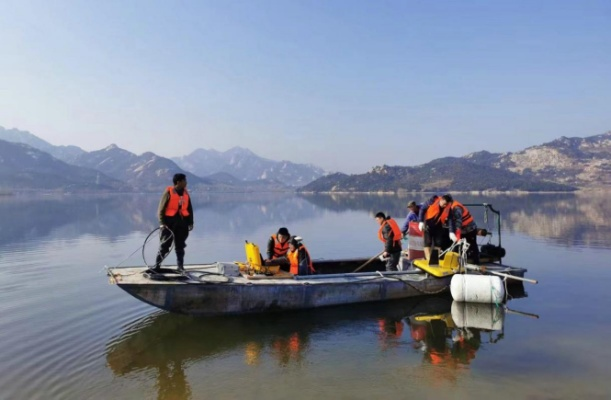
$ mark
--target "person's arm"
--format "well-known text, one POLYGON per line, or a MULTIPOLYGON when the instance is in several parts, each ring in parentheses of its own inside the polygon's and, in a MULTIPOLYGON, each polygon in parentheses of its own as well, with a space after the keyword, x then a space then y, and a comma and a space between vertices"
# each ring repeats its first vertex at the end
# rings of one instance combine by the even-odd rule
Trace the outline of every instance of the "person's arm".
POLYGON ((386 253, 391 254, 393 246, 394 236, 392 229, 388 223, 384 226, 383 232, 385 237, 385 244, 384 248, 386 253))
POLYGON ((189 215, 187 218, 187 225, 188 225, 190 230, 191 230, 194 224, 194 217, 192 203, 190 195, 189 196, 189 200, 187 210, 189 214, 189 215))
POLYGON ((267 250, 268 260, 270 260, 273 258, 274 252, 275 243, 273 238, 271 236, 269 240, 268 239, 267 250))
POLYGON ((450 210, 448 223, 450 239, 453 241, 459 240, 461 236, 462 216, 462 211, 459 207, 455 207, 450 210))
POLYGON ((170 194, 168 190, 166 190, 163 194, 160 200, 158 208, 158 217, 159 225, 165 225, 165 211, 167 207, 170 198, 170 194))
POLYGON ((420 222, 425 222, 425 216, 426 212, 430 206, 434 203, 433 199, 429 199, 429 200, 421 205, 418 216, 420 222))
POLYGON ((409 212, 401 228, 401 231, 403 235, 406 235, 409 229, 410 216, 414 213, 409 212))

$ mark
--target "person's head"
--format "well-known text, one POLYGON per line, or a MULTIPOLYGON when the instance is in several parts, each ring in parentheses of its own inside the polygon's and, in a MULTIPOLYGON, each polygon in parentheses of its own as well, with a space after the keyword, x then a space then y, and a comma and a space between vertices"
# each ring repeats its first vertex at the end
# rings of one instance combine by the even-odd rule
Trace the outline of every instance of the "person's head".
POLYGON ((439 206, 443 208, 444 207, 449 203, 453 203, 453 199, 451 195, 450 194, 446 194, 442 196, 439 201, 439 206))
POLYGON ((174 186, 181 188, 187 187, 186 186, 187 184, 186 175, 182 173, 176 173, 173 177, 173 182, 174 186))
POLYGON ((277 233, 277 239, 282 243, 286 242, 290 237, 290 234, 287 228, 285 227, 280 227, 277 233))
POLYGON ((407 208, 412 212, 416 212, 418 208, 418 207, 415 201, 411 201, 407 204, 407 208))
POLYGON ((376 221, 381 225, 383 224, 383 223, 386 219, 386 215, 382 212, 378 212, 375 216, 376 221))
POLYGON ((299 244, 302 239, 301 237, 297 236, 291 236, 289 243, 289 249, 292 251, 296 250, 299 246, 299 244))

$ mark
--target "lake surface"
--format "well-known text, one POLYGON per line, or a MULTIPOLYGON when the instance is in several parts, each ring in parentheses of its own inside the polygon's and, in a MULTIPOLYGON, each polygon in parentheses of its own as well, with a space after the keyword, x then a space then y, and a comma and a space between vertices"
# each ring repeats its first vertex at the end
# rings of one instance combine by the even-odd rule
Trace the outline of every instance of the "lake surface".
MULTIPOLYGON (((610 399, 611 319, 611 233, 609 192, 584 195, 568 194, 481 196, 455 195, 462 203, 490 203, 502 211, 502 244, 509 254, 503 262, 528 269, 527 277, 540 280, 540 285, 524 285, 525 293, 507 303, 510 309, 538 315, 539 319, 486 306, 475 310, 481 316, 490 315, 493 330, 480 328, 460 329, 453 327, 451 297, 427 297, 395 302, 246 317, 200 318, 169 314, 147 306, 108 282, 103 266, 142 265, 141 244, 156 224, 157 195, 5 197, 0 197, 0 396, 5 399, 250 399, 323 398, 356 399, 385 398, 610 399)), ((370 257, 382 251, 373 214, 382 210, 403 222, 409 197, 365 195, 343 196, 300 196, 288 194, 211 195, 194 193, 195 228, 187 242, 186 263, 244 260, 243 240, 253 241, 264 248, 269 235, 283 225, 302 237, 314 258, 370 257)), ((472 208, 480 226, 494 228, 494 217, 472 208)))

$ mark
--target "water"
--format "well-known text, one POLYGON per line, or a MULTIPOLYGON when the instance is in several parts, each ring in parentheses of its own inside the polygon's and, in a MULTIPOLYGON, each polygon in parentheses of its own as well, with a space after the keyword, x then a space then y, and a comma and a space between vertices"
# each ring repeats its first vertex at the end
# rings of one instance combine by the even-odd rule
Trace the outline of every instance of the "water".
MULTIPOLYGON (((108 283, 103 267, 116 265, 137 249, 154 226, 158 195, 90 197, 46 196, 37 198, 1 197, 0 256, 0 399, 156 398, 163 399, 337 398, 341 399, 396 398, 524 398, 533 399, 610 398, 607 367, 611 352, 607 342, 611 333, 610 292, 611 264, 611 209, 606 192, 586 195, 563 194, 481 197, 455 195, 463 203, 488 201, 503 212, 502 245, 509 251, 505 263, 530 269, 527 276, 540 280, 539 286, 525 285, 526 296, 509 301, 509 308, 539 315, 539 319, 510 313, 501 320, 503 330, 470 329, 461 333, 442 320, 451 314, 451 298, 430 297, 390 303, 341 307, 281 314, 203 319, 164 313, 138 301, 108 283)), ((243 240, 253 241, 264 248, 267 238, 282 225, 303 237, 314 258, 371 257, 381 250, 373 214, 382 210, 402 220, 408 198, 391 196, 306 196, 249 194, 215 195, 195 194, 195 228, 187 242, 187 262, 243 260, 243 240)), ((122 265, 142 264, 139 251, 122 265)), ((482 212, 475 211, 480 226, 485 226, 482 212)), ((493 230, 492 214, 487 221, 493 230)))

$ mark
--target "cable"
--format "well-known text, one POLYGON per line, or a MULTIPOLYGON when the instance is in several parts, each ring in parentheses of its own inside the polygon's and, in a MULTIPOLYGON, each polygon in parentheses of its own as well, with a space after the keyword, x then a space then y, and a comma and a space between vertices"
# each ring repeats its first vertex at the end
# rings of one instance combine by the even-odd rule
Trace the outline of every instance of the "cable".
POLYGON ((159 244, 159 248, 157 256, 161 256, 161 260, 159 264, 171 253, 174 247, 174 234, 172 230, 166 226, 161 226, 163 227, 158 227, 149 233, 141 247, 142 249, 142 257, 145 265, 149 270, 151 267, 147 262, 145 253, 145 249, 148 242, 152 235, 157 231, 159 231, 159 237, 160 241, 159 244), (168 250, 165 255, 161 255, 161 247, 169 240, 171 240, 171 244, 168 250), (166 236, 165 240, 161 241, 162 235, 162 229, 169 231, 170 235, 166 236))

